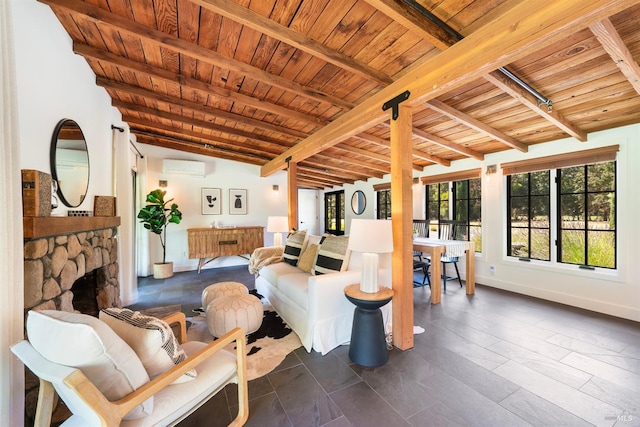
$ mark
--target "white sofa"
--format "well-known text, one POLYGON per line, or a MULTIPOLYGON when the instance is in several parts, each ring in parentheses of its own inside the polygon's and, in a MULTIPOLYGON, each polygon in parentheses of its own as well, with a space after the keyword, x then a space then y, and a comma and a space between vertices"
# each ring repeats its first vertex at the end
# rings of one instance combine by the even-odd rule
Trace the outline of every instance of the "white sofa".
MULTIPOLYGON (((296 332, 307 351, 315 350, 324 355, 338 346, 350 342, 354 307, 346 298, 343 290, 348 285, 360 282, 361 272, 361 253, 352 252, 344 259, 348 264, 345 271, 320 275, 311 275, 285 262, 277 262, 264 266, 257 271, 255 285, 258 292, 268 299, 270 303, 287 324, 296 332)), ((379 285, 391 287, 391 254, 380 254, 379 285)), ((303 246, 302 253, 310 242, 320 242, 320 236, 307 235, 303 246)), ((253 256, 259 255, 260 250, 273 250, 273 248, 258 248, 253 256)), ((385 317, 388 311, 389 304, 382 310, 385 317)))

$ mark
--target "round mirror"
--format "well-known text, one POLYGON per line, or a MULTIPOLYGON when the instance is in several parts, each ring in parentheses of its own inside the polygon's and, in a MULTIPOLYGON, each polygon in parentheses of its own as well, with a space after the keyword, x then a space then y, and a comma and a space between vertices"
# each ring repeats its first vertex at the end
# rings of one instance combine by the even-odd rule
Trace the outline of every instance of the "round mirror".
POLYGON ((89 180, 89 163, 88 152, 85 138, 79 126, 74 120, 64 119, 57 124, 53 134, 50 155, 52 176, 57 185, 57 193, 61 201, 68 207, 76 207, 80 205, 86 196, 89 180))
POLYGON ((358 190, 353 193, 351 201, 351 206, 353 211, 356 215, 360 215, 364 212, 366 205, 366 199, 365 195, 362 190, 358 190))

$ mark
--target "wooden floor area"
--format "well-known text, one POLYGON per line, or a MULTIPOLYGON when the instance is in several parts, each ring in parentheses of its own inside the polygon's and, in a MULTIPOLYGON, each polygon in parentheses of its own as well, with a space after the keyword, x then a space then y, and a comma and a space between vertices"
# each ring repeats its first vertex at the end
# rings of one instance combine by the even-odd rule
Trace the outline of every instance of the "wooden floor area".
MULTIPOLYGON (((475 295, 468 297, 456 281, 450 281, 439 305, 431 305, 429 287, 415 289, 415 324, 425 328, 425 332, 415 336, 415 347, 409 351, 391 350, 388 364, 374 369, 361 367, 349 361, 348 346, 342 346, 324 356, 301 348, 293 353, 273 372, 249 383, 250 411, 248 426, 520 426, 640 426, 640 324, 478 285, 475 295)), ((217 281, 236 280, 253 289, 254 279, 244 266, 204 270, 199 276, 194 272, 180 273, 168 280, 141 279, 139 283, 140 301, 133 308, 142 308, 181 303, 185 312, 199 306, 201 289, 217 281)), ((224 393, 220 393, 180 425, 184 426, 225 426, 235 412, 235 386, 228 386, 224 393)))

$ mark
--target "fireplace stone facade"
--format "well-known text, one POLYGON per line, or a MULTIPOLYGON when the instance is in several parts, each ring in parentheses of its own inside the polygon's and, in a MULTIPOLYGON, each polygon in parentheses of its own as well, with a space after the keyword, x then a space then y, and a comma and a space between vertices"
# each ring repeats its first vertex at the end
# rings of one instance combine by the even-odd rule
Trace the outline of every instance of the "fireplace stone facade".
POLYGON ((96 270, 97 283, 96 290, 98 309, 113 307, 121 307, 119 292, 118 271, 117 227, 99 230, 85 231, 63 235, 24 240, 24 275, 25 279, 24 294, 24 304, 25 312, 29 310, 47 310, 74 311, 71 287, 75 281, 91 271, 96 270))

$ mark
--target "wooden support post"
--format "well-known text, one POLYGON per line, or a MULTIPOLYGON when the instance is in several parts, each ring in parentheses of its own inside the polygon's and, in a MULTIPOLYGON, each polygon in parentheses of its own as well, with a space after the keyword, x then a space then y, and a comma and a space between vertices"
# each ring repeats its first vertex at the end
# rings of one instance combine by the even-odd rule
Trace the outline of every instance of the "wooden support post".
POLYGON ((392 302, 393 312, 392 325, 393 342, 394 346, 402 350, 408 350, 414 346, 413 326, 414 322, 413 291, 413 242, 412 229, 413 225, 412 174, 412 111, 409 105, 398 105, 399 112, 397 120, 391 120, 391 189, 392 199, 391 203, 394 251, 392 255, 392 276, 394 295, 392 302))
POLYGON ((288 162, 288 183, 287 187, 288 213, 288 217, 289 229, 296 228, 298 227, 298 199, 297 176, 297 171, 298 167, 297 163, 293 162, 288 162))

